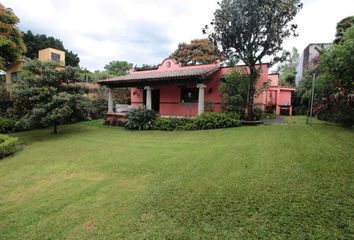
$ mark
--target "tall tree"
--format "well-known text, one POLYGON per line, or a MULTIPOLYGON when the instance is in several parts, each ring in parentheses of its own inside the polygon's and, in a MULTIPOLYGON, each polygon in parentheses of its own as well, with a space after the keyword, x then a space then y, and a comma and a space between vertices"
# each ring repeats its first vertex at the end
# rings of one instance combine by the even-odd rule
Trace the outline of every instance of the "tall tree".
POLYGON ((174 51, 170 56, 170 57, 175 59, 183 65, 189 65, 214 63, 217 60, 223 58, 222 54, 219 50, 218 47, 207 39, 196 39, 191 41, 189 44, 185 43, 180 43, 177 50, 174 51))
POLYGON ((129 63, 125 61, 120 61, 116 60, 118 61, 111 61, 109 64, 105 65, 104 69, 110 74, 116 76, 126 75, 127 74, 129 70, 133 68, 133 64, 129 63))
MULTIPOLYGON (((249 120, 254 120, 254 99, 256 83, 260 73, 260 69, 256 64, 261 64, 263 59, 266 55, 270 56, 274 56, 282 50, 283 40, 291 36, 296 36, 296 31, 297 25, 290 23, 302 7, 300 0, 222 0, 219 4, 219 8, 215 11, 213 20, 211 26, 207 25, 203 30, 204 33, 209 34, 209 38, 214 42, 220 44, 227 57, 234 56, 242 61, 249 69, 247 111, 249 120)), ((275 56, 273 60, 278 60, 275 56)))
POLYGON ((342 41, 343 35, 346 31, 349 28, 354 25, 354 16, 350 16, 341 20, 337 25, 336 29, 336 33, 334 43, 340 43, 342 41))
POLYGON ((89 118, 88 104, 88 100, 82 96, 87 93, 87 89, 76 84, 74 80, 78 78, 78 69, 72 67, 68 67, 64 69, 57 69, 57 63, 51 62, 44 63, 37 60, 33 60, 26 63, 23 69, 21 77, 15 85, 14 98, 14 110, 20 119, 19 123, 23 128, 28 129, 50 126, 54 127, 54 133, 57 133, 57 126, 64 123, 73 122, 89 118))
POLYGON ((22 33, 21 33, 16 25, 19 23, 19 19, 13 12, 11 8, 5 8, 0 2, 0 70, 5 70, 9 65, 22 56, 22 55, 26 50, 22 37, 22 33))
POLYGON ((298 48, 293 47, 291 53, 288 53, 285 61, 279 66, 278 70, 280 73, 280 84, 283 85, 289 85, 293 86, 295 85, 296 73, 296 67, 298 63, 299 57, 299 53, 297 49, 298 48))
POLYGON ((74 53, 64 48, 62 41, 51 36, 48 36, 44 34, 34 34, 30 31, 27 31, 23 36, 24 42, 27 46, 27 50, 26 57, 33 59, 38 58, 38 51, 42 49, 50 47, 53 48, 60 50, 65 51, 65 61, 67 66, 69 66, 78 67, 79 65, 80 59, 77 54, 74 53))
POLYGON ((319 104, 318 109, 324 119, 341 123, 350 126, 354 125, 354 57, 354 26, 352 26, 343 34, 342 39, 338 44, 335 44, 321 54, 319 67, 321 71, 316 82, 317 101, 319 104))

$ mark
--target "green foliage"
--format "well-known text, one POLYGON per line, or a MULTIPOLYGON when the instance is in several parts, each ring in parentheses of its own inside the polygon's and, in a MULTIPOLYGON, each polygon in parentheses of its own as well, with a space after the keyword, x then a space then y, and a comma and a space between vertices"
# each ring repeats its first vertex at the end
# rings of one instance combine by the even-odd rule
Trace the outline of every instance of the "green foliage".
POLYGON ((241 125, 240 119, 238 115, 234 113, 219 113, 212 112, 208 113, 205 113, 195 118, 163 118, 159 117, 156 122, 156 129, 165 131, 186 130, 198 130, 213 129, 226 128, 237 127, 241 125))
POLYGON ((133 64, 129 63, 125 61, 111 61, 109 64, 105 65, 104 69, 110 74, 114 76, 118 76, 125 75, 127 74, 129 70, 133 68, 133 64))
POLYGON ((354 26, 351 26, 344 34, 342 40, 339 44, 335 44, 324 52, 321 56, 320 61, 320 70, 321 72, 316 82, 317 102, 324 107, 323 108, 320 115, 323 119, 343 123, 341 124, 352 126, 354 123, 354 78, 353 80, 354 72, 354 26))
POLYGON ((156 129, 158 130, 167 131, 182 130, 186 130, 186 126, 189 126, 193 124, 194 120, 195 119, 187 118, 170 118, 158 117, 156 121, 156 129))
POLYGON ((16 151, 16 147, 18 143, 18 139, 16 138, 10 137, 6 135, 0 134, 0 159, 5 157, 15 152, 16 151))
POLYGON ((23 41, 21 32, 16 25, 19 23, 19 19, 17 17, 10 8, 5 8, 0 2, 0 70, 6 70, 6 68, 16 60, 21 57, 26 50, 26 48, 23 41))
POLYGON ((64 51, 65 51, 65 62, 67 66, 78 67, 79 65, 80 59, 77 54, 74 53, 64 48, 62 41, 51 36, 48 36, 44 34, 34 34, 30 31, 28 31, 23 35, 24 42, 27 47, 27 52, 25 56, 31 59, 35 59, 38 58, 38 51, 49 47, 64 51))
POLYGON ((278 72, 280 72, 280 85, 283 86, 295 86, 296 72, 296 68, 298 63, 299 57, 299 53, 297 49, 294 46, 291 53, 287 52, 283 54, 285 54, 285 60, 278 68, 278 72))
POLYGON ((127 114, 127 118, 128 120, 125 126, 129 129, 134 130, 150 130, 155 128, 155 124, 157 117, 157 113, 153 110, 149 110, 145 108, 139 108, 133 110, 127 114))
POLYGON ((153 70, 158 69, 158 65, 152 65, 146 64, 142 64, 142 66, 137 66, 137 64, 134 68, 135 71, 140 71, 153 70))
POLYGON ((13 131, 15 127, 16 123, 16 121, 12 119, 4 118, 0 117, 0 133, 7 133, 13 131))
POLYGON ((89 90, 79 85, 75 84, 75 80, 78 76, 78 69, 72 67, 68 67, 64 69, 58 69, 56 62, 50 62, 44 63, 37 60, 31 60, 23 68, 22 76, 15 86, 14 93, 14 106, 15 114, 20 118, 19 125, 24 129, 28 129, 39 128, 49 126, 54 126, 54 133, 58 132, 56 127, 60 124, 89 119, 89 114, 87 104, 87 100, 82 96, 89 90))
POLYGON ((354 26, 354 16, 350 16, 341 20, 337 25, 336 29, 336 33, 334 43, 338 44, 339 43, 342 41, 344 33, 348 30, 347 29, 353 26, 354 26))
POLYGON ((248 76, 246 72, 235 68, 228 73, 225 77, 224 81, 221 83, 220 88, 224 99, 226 104, 229 111, 237 113, 241 116, 245 116, 245 110, 247 106, 248 79, 248 76))
MULTIPOLYGON (((255 88, 259 75, 259 71, 255 65, 262 63, 262 59, 266 56, 276 56, 282 49, 284 39, 296 35, 297 24, 290 24, 302 6, 300 0, 277 0, 261 1, 239 0, 223 0, 218 3, 219 8, 215 11, 211 32, 208 25, 203 29, 203 33, 209 33, 209 37, 212 41, 221 45, 225 53, 229 57, 235 57, 243 61, 250 70, 248 81, 248 106, 249 120, 253 120, 254 111, 253 106, 255 92, 255 88)), ((274 61, 279 58, 274 57, 274 61)))

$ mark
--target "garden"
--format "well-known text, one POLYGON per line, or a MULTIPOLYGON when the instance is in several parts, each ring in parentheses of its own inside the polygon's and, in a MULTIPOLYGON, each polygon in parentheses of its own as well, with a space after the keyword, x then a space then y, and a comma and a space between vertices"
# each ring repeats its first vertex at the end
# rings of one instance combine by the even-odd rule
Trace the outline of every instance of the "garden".
POLYGON ((343 128, 331 123, 314 120, 312 127, 305 124, 305 117, 292 117, 287 119, 287 125, 247 127, 197 131, 131 131, 121 127, 105 126, 101 120, 61 126, 60 134, 51 134, 52 128, 9 134, 20 142, 20 150, 0 161, 0 230, 2 239, 114 239, 118 238, 143 239, 196 239, 207 238, 222 239, 239 238, 244 239, 257 238, 332 239, 345 238, 350 239, 353 234, 352 210, 354 206, 353 197, 354 171, 354 134, 352 129, 343 128))

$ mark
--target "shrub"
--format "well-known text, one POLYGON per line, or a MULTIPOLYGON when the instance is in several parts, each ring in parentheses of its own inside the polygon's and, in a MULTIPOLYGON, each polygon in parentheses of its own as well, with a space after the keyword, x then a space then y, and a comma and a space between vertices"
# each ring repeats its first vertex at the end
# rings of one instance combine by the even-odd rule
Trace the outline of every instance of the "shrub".
POLYGON ((0 118, 0 133, 7 133, 13 131, 15 127, 16 123, 16 121, 12 119, 4 118, 0 118))
POLYGON ((156 129, 161 130, 167 131, 180 130, 196 130, 211 129, 224 128, 237 127, 241 125, 240 119, 238 115, 234 113, 204 113, 204 114, 193 119, 179 118, 158 118, 156 121, 156 129))
POLYGON ((194 130, 211 129, 226 128, 237 127, 241 125, 240 119, 238 115, 235 113, 206 113, 197 117, 194 121, 192 125, 186 127, 189 128, 193 128, 191 129, 186 129, 189 130, 194 130))
POLYGON ((17 138, 9 137, 10 136, 0 134, 0 159, 11 154, 15 152, 18 141, 18 139, 17 138))
POLYGON ((147 130, 154 129, 157 116, 156 112, 153 110, 149 110, 145 108, 140 108, 132 110, 129 114, 128 112, 127 116, 128 120, 125 126, 126 128, 134 130, 147 130))
POLYGON ((185 130, 186 125, 191 124, 193 123, 194 119, 186 118, 163 118, 159 117, 156 121, 156 129, 164 131, 183 130, 185 130))

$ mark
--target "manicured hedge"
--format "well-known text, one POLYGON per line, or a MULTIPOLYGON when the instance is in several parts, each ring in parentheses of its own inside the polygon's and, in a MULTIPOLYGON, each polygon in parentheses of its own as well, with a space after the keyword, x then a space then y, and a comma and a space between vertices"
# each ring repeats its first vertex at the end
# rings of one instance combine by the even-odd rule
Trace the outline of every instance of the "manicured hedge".
POLYGON ((211 129, 226 128, 237 127, 241 125, 240 119, 238 115, 233 113, 206 113, 194 118, 190 119, 190 118, 186 119, 176 118, 161 118, 161 117, 156 120, 155 129, 160 130, 168 131, 179 130, 198 130, 211 129))
POLYGON ((18 139, 16 138, 10 137, 6 135, 0 134, 0 159, 13 153, 16 151, 16 147, 18 143, 18 139))
POLYGON ((16 121, 12 119, 4 118, 0 118, 0 133, 7 133, 13 131, 15 127, 16 123, 16 121))

